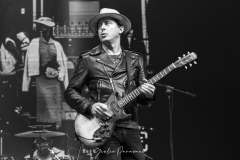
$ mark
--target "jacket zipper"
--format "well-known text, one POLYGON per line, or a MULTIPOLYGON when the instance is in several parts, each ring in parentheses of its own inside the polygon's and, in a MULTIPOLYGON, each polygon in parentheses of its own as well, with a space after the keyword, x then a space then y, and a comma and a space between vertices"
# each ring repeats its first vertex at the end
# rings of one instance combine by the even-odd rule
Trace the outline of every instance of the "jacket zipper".
POLYGON ((99 80, 97 84, 97 88, 98 94, 97 101, 100 102, 100 91, 102 82, 99 80))

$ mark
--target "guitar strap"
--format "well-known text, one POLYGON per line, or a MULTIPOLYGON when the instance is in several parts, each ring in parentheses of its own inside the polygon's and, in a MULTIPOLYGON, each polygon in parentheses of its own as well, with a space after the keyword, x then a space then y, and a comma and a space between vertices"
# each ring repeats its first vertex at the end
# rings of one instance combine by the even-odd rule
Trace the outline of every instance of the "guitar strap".
POLYGON ((128 80, 127 94, 131 92, 130 82, 132 77, 131 76, 131 52, 130 51, 127 51, 125 52, 126 58, 127 74, 128 80))

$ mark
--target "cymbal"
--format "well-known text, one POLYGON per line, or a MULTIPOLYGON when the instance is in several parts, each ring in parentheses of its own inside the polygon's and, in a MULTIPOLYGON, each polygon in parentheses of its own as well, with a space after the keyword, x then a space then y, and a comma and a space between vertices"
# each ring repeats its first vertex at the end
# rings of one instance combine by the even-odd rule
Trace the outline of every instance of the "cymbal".
POLYGON ((53 125, 31 125, 33 126, 29 126, 27 127, 34 128, 44 129, 44 128, 52 126, 53 125))
POLYGON ((15 136, 20 137, 49 137, 62 136, 66 134, 62 132, 49 131, 47 130, 38 130, 36 131, 29 131, 16 134, 15 135, 15 136))
POLYGON ((3 137, 11 135, 9 133, 1 132, 0 133, 0 137, 3 137))

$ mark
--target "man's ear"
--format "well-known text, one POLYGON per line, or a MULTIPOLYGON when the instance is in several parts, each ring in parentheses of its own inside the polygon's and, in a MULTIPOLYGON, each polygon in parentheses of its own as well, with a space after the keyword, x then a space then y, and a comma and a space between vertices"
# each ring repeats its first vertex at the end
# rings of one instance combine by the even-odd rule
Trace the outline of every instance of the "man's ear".
POLYGON ((119 27, 120 31, 119 34, 123 34, 124 30, 124 27, 122 26, 119 27))

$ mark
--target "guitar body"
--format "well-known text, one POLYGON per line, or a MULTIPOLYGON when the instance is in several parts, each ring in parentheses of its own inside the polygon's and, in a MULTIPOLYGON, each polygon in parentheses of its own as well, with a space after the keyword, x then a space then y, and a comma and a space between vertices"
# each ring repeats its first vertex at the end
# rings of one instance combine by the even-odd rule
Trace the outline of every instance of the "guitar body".
POLYGON ((76 116, 75 123, 75 131, 80 141, 84 144, 89 147, 99 147, 101 146, 108 141, 114 132, 115 127, 117 122, 131 118, 131 115, 126 114, 125 115, 123 107, 121 110, 119 106, 118 106, 116 102, 117 102, 116 98, 114 94, 112 94, 109 98, 107 102, 104 104, 106 104, 108 108, 108 112, 111 116, 112 117, 108 120, 103 120, 92 115, 87 116, 85 115, 79 114, 76 116))

